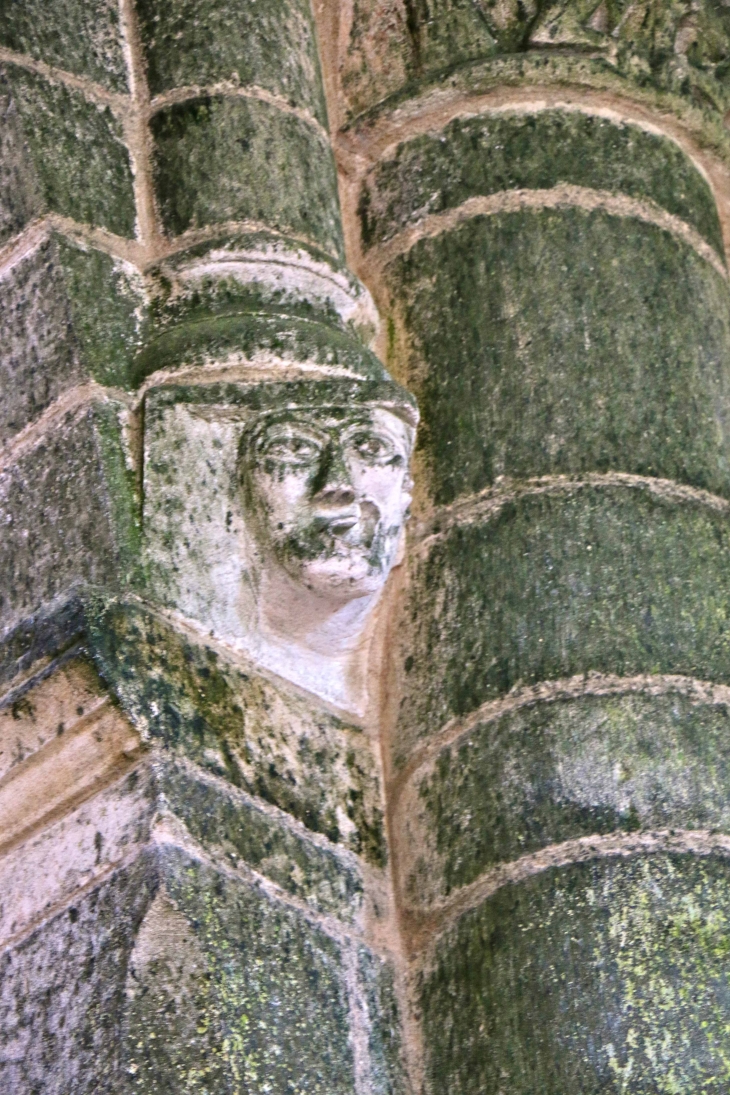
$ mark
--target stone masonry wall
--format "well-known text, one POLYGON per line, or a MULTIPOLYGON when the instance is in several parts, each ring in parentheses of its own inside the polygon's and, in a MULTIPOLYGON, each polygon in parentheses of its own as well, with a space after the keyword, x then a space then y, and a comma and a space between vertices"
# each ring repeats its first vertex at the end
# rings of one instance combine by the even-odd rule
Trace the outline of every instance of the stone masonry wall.
POLYGON ((181 1092, 290 1095, 620 1095, 722 1095, 730 1085, 730 504, 730 7, 721 0, 326 0, 8 0, 0 3, 0 986, 0 1089, 13 1095, 181 1092), (384 367, 419 401, 413 510, 405 551, 379 603, 370 641, 369 704, 355 713, 272 673, 200 621, 223 619, 239 528, 230 503, 243 424, 280 406, 354 404, 394 388, 384 367))

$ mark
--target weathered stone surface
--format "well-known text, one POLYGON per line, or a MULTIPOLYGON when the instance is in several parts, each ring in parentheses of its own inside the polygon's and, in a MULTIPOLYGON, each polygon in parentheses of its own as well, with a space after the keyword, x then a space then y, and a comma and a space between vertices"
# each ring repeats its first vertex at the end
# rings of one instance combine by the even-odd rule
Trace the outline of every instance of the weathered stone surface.
POLYGON ((129 387, 145 315, 145 297, 140 279, 127 264, 91 248, 83 249, 53 235, 40 241, 0 275, 0 336, 2 343, 0 370, 3 398, 0 410, 0 445, 37 418, 68 389, 91 380, 123 388, 129 387))
POLYGON ((358 953, 360 979, 364 995, 369 1026, 368 1045, 370 1064, 370 1092, 374 1095, 395 1095, 409 1091, 404 1059, 402 1039, 401 1017, 395 990, 393 964, 375 955, 365 947, 360 947, 358 953))
POLYGON ((67 1095, 72 1091, 81 1095, 116 1095, 120 1088, 122 1043, 121 1038, 126 972, 136 932, 156 890, 157 880, 153 861, 143 857, 130 868, 123 869, 38 928, 27 940, 4 952, 0 961, 0 1086, 16 1095, 67 1095))
POLYGON ((298 0, 268 0, 266 6, 252 8, 241 0, 232 0, 211 6, 199 0, 143 0, 137 5, 151 93, 155 95, 180 86, 209 86, 221 81, 264 89, 281 97, 291 105, 309 110, 325 125, 326 115, 312 15, 309 5, 298 0))
POLYGON ((121 236, 134 236, 136 218, 130 157, 123 139, 121 124, 108 107, 89 102, 80 92, 52 82, 17 65, 5 65, 4 73, 12 93, 44 203, 48 209, 81 222, 105 228, 121 236))
POLYGON ((149 300, 141 276, 130 264, 91 247, 76 245, 58 239, 58 264, 61 269, 68 300, 74 339, 78 345, 79 357, 87 374, 98 383, 124 389, 132 387, 136 360, 148 320, 149 300))
POLYGON ((0 683, 6 688, 26 679, 32 674, 35 664, 43 662, 48 663, 57 656, 62 657, 82 639, 85 623, 83 606, 76 590, 61 595, 53 602, 0 633, 0 683))
POLYGON ((366 247, 384 241, 423 217, 457 207, 471 197, 518 189, 545 189, 566 183, 650 201, 693 227, 723 256, 723 243, 715 201, 708 182, 674 142, 636 126, 616 124, 602 117, 561 110, 549 110, 535 114, 514 114, 456 119, 439 133, 423 135, 401 145, 393 156, 379 163, 364 184, 360 200, 361 236, 366 247))
POLYGON ((35 419, 65 390, 82 380, 84 372, 79 361, 78 347, 72 327, 69 303, 58 259, 58 251, 52 240, 46 240, 0 277, 0 333, 3 349, 0 358, 0 379, 3 395, 0 411, 0 441, 6 441, 35 419))
POLYGON ((648 0, 633 4, 594 4, 592 0, 557 0, 549 2, 467 4, 462 0, 424 0, 417 4, 376 0, 358 0, 341 59, 344 108, 351 118, 382 105, 387 108, 432 85, 468 93, 500 86, 573 85, 611 90, 672 111, 727 154, 728 144, 721 122, 730 102, 727 77, 730 51, 730 30, 727 10, 716 0, 679 0, 656 7, 648 0))
POLYGON ((648 829, 696 829, 729 831, 730 757, 728 739, 730 712, 725 704, 712 704, 678 692, 657 696, 643 694, 584 697, 528 706, 477 725, 456 744, 441 751, 433 766, 419 772, 399 808, 400 855, 409 899, 418 903, 445 896, 455 888, 473 881, 487 868, 562 841, 591 834, 648 829))
POLYGON ((26 934, 44 918, 54 915, 59 908, 73 903, 80 892, 101 881, 112 871, 141 853, 149 841, 150 824, 155 804, 149 777, 143 768, 136 768, 121 779, 5 854, 0 861, 0 938, 4 946, 20 935, 26 934))
POLYGON ((132 494, 132 476, 126 465, 120 439, 119 406, 108 402, 68 413, 57 427, 0 473, 0 520, 4 532, 0 547, 0 572, 5 577, 0 592, 0 626, 9 629, 55 598, 69 596, 70 590, 89 585, 125 582, 135 563, 138 529, 132 494))
POLYGON ((293 305, 290 314, 276 308, 253 289, 243 292, 233 283, 229 293, 218 292, 214 301, 206 299, 179 314, 171 307, 172 316, 163 315, 136 359, 131 375, 137 385, 148 375, 163 368, 256 361, 265 364, 267 355, 293 365, 320 364, 335 370, 350 371, 368 378, 377 379, 383 376, 382 363, 356 339, 319 315, 313 316, 314 308, 293 305))
POLYGON ((335 915, 350 922, 361 912, 363 887, 361 872, 354 858, 348 858, 322 843, 315 843, 302 827, 297 826, 288 818, 242 792, 178 762, 159 764, 157 786, 167 809, 184 824, 195 840, 212 853, 220 855, 235 867, 242 863, 270 879, 284 890, 320 912, 335 915))
POLYGON ((341 946, 295 911, 273 901, 254 888, 227 877, 171 849, 162 856, 166 904, 149 912, 158 923, 143 925, 137 951, 131 959, 126 1024, 125 1066, 132 1090, 148 1092, 195 1092, 234 1092, 242 1089, 337 1095, 354 1093, 353 1063, 348 1030, 348 1008, 341 946), (173 945, 171 935, 181 941, 179 950, 173 945))
POLYGON ((166 622, 133 604, 99 606, 92 627, 93 649, 105 680, 111 685, 135 725, 173 751, 179 751, 207 769, 293 815, 307 827, 356 852, 375 865, 383 865, 386 855, 378 775, 370 742, 365 734, 282 685, 271 683, 247 667, 227 662, 215 649, 173 630, 166 622))
MULTIPOLYGON (((318 247, 284 237, 273 231, 242 231, 231 234, 221 228, 220 236, 177 251, 148 273, 156 281, 153 308, 155 330, 194 319, 213 318, 245 313, 302 319, 334 327, 332 347, 326 363, 336 363, 336 352, 343 344, 339 335, 344 330, 362 346, 369 347, 378 324, 378 318, 372 299, 362 283, 341 263, 318 247)), ((382 363, 371 355, 366 355, 367 363, 359 361, 353 349, 348 367, 355 371, 383 375, 382 363)), ((292 363, 307 361, 312 356, 305 343, 291 355, 292 363)), ((298 325, 304 338, 304 324, 298 325)), ((264 340, 260 349, 269 348, 264 340)))
POLYGON ((118 3, 112 0, 3 0, 0 10, 0 45, 80 76, 85 76, 114 91, 127 91, 127 79, 118 3))
POLYGON ((568 209, 480 216, 435 239, 423 240, 391 265, 388 276, 408 338, 407 382, 417 393, 424 421, 419 440, 434 500, 441 504, 489 485, 499 475, 519 477, 615 470, 666 477, 726 494, 730 489, 730 312, 727 285, 704 260, 664 231, 632 219, 568 209))
POLYGON ((0 244, 3 244, 43 210, 43 205, 29 151, 22 132, 17 110, 9 91, 7 81, 0 79, 0 212, 0 244))
POLYGON ((728 1040, 729 996, 727 966, 730 895, 728 861, 713 857, 660 856, 623 861, 600 861, 546 872, 517 886, 506 885, 478 909, 468 913, 438 943, 432 965, 422 978, 421 997, 431 1090, 457 1091, 462 1095, 529 1095, 538 1091, 551 1095, 633 1092, 637 1095, 689 1095, 700 1090, 719 1094, 727 1089, 730 1072, 728 1040))
POLYGON ((228 222, 253 221, 258 225, 305 237, 338 259, 344 258, 334 164, 328 141, 320 131, 297 116, 255 99, 233 98, 212 95, 172 106, 155 115, 151 124, 155 143, 156 189, 166 231, 175 235, 187 230, 228 222))
POLYGON ((630 675, 640 673, 677 673, 709 680, 728 681, 728 572, 728 519, 709 508, 655 495, 642 488, 589 487, 523 494, 497 507, 493 516, 446 532, 424 545, 414 571, 408 606, 401 622, 407 654, 406 680, 396 752, 403 757, 416 738, 434 731, 454 715, 462 715, 519 684, 530 684, 592 671, 630 675))

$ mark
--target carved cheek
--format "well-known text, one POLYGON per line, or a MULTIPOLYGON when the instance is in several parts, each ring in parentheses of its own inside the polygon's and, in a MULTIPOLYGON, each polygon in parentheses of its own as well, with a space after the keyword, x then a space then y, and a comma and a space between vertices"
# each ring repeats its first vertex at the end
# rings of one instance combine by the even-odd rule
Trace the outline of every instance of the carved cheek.
POLYGON ((366 488, 365 492, 378 507, 381 513, 383 522, 389 526, 400 522, 408 501, 404 496, 403 486, 405 475, 405 471, 403 467, 391 465, 382 465, 366 469, 368 473, 365 478, 366 488))
POLYGON ((276 469, 276 474, 261 476, 258 480, 259 495, 270 524, 274 533, 291 527, 298 523, 302 508, 306 506, 308 493, 309 474, 303 469, 276 469))

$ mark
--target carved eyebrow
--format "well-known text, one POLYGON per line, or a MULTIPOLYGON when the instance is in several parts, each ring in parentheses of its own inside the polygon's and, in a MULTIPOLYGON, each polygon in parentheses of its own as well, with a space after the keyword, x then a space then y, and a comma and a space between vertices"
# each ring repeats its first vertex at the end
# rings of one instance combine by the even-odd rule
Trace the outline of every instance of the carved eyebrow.
POLYGON ((262 430, 256 440, 255 445, 258 450, 275 441, 300 436, 312 441, 320 445, 325 444, 327 440, 327 434, 308 423, 285 422, 275 423, 262 430))

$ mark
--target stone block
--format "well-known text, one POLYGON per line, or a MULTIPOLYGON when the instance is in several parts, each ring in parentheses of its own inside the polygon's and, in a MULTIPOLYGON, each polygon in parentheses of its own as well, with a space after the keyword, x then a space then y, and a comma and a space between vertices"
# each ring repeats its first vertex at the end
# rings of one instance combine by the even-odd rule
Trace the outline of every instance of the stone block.
POLYGON ((602 696, 586 694, 575 698, 533 703, 480 722, 453 745, 444 747, 435 760, 417 771, 399 801, 396 824, 399 835, 399 859, 409 902, 416 904, 442 899, 460 886, 473 882, 483 871, 550 845, 594 834, 675 829, 730 831, 730 753, 728 749, 729 711, 726 704, 677 690, 661 695, 642 693, 602 696))
POLYGON ((11 97, 7 81, 0 79, 0 118, 2 122, 0 129, 0 245, 4 244, 43 211, 43 203, 34 169, 20 123, 16 106, 11 97))
POLYGON ((368 1047, 370 1070, 370 1092, 374 1095, 396 1095, 410 1091, 406 1073, 400 1011, 395 986, 395 972, 393 963, 377 955, 364 946, 358 949, 360 987, 364 997, 368 1028, 368 1047))
POLYGON ((82 93, 9 63, 4 70, 16 107, 44 204, 50 210, 79 222, 106 229, 120 236, 133 237, 135 233, 135 208, 132 171, 128 149, 124 141, 121 123, 107 106, 98 105, 86 99, 82 93))
POLYGON ((92 380, 121 388, 129 388, 146 312, 144 291, 139 277, 127 264, 95 249, 73 245, 54 234, 41 238, 0 274, 0 335, 3 347, 0 368, 4 395, 0 416, 0 446, 36 419, 67 390, 92 380))
POLYGON ((640 488, 590 486, 521 493, 497 503, 491 516, 452 528, 428 541, 414 557, 412 584, 400 626, 406 642, 405 682, 396 752, 403 760, 417 739, 515 687, 597 671, 627 676, 638 674, 682 674, 704 680, 728 682, 729 540, 728 516, 691 501, 682 502, 640 488))
POLYGON ((721 857, 660 856, 597 861, 542 873, 519 885, 508 884, 473 911, 467 913, 439 939, 421 979, 420 995, 431 1092, 457 1091, 462 1095, 531 1095, 538 1091, 551 1095, 592 1095, 630 1090, 637 1095, 725 1091, 729 1082, 727 953, 730 894, 728 862, 721 857))
POLYGON ((161 890, 142 925, 130 960, 125 1021, 125 1067, 131 1089, 147 1093, 179 1090, 182 1082, 190 1092, 251 1090, 290 1091, 294 1095, 350 1095, 355 1091, 349 1015, 342 946, 297 912, 266 897, 262 891, 216 872, 182 853, 169 849, 161 855, 161 890))
POLYGON ((456 119, 440 132, 424 134, 400 145, 393 156, 378 163, 364 184, 360 200, 361 236, 366 247, 382 242, 428 215, 456 208, 469 198, 518 189, 547 189, 564 184, 595 189, 650 202, 690 225, 723 257, 723 241, 716 205, 710 184, 675 142, 634 125, 618 124, 601 117, 555 109, 533 114, 500 114, 456 119))
POLYGON ((307 828, 359 854, 374 865, 383 866, 386 854, 379 777, 370 741, 361 730, 297 694, 294 689, 259 676, 251 665, 232 659, 198 635, 176 631, 164 619, 132 603, 97 604, 90 626, 94 653, 105 680, 109 682, 135 726, 152 739, 293 816, 307 828))
POLYGON ((125 1076, 121 1070, 122 1028, 127 969, 137 930, 157 890, 158 878, 153 857, 142 857, 120 870, 56 914, 19 943, 3 952, 0 962, 0 1086, 18 1095, 69 1095, 116 1095, 125 1076))
POLYGON ((0 906, 0 938, 4 947, 31 933, 46 918, 55 916, 59 908, 72 908, 82 893, 140 854, 149 840, 151 817, 155 802, 148 776, 143 768, 135 768, 122 778, 25 840, 0 858, 0 886, 3 896, 0 906))
POLYGON ((245 864, 315 910, 351 922, 361 914, 363 891, 362 871, 356 861, 322 842, 315 842, 304 826, 292 822, 291 818, 264 803, 188 764, 159 761, 157 767, 157 788, 163 798, 165 809, 182 822, 191 835, 209 854, 221 857, 222 861, 235 867, 245 864))
POLYGON ((253 221, 258 225, 298 236, 321 246, 329 254, 342 260, 343 248, 334 162, 326 135, 299 117, 261 100, 212 96, 174 105, 155 115, 151 123, 155 145, 156 189, 165 229, 170 234, 227 222, 253 221))
POLYGON ((4 530, 0 548, 0 571, 5 577, 0 596, 0 622, 7 631, 55 599, 66 599, 72 591, 91 585, 117 585, 128 580, 136 564, 138 524, 133 493, 133 474, 127 466, 121 440, 120 414, 125 410, 112 402, 83 406, 66 414, 55 427, 4 467, 0 475, 0 521, 4 530))
POLYGON ((73 329, 70 306, 56 243, 46 238, 0 275, 0 333, 3 349, 0 358, 0 376, 4 393, 0 412, 0 442, 6 442, 36 418, 67 389, 82 382, 85 378, 73 329))
POLYGON ((127 91, 127 74, 118 3, 113 0, 24 0, 20 3, 11 0, 3 4, 0 31, 0 46, 94 81, 113 91, 127 91))
POLYGON ((326 114, 312 14, 309 5, 301 0, 267 0, 267 4, 253 8, 240 0, 230 0, 212 7, 199 0, 143 0, 137 5, 150 89, 153 96, 181 86, 209 86, 222 82, 262 88, 293 106, 310 111, 325 126, 326 114))
POLYGON ((567 208, 476 217, 433 239, 424 239, 390 265, 387 275, 406 342, 405 379, 417 395, 422 415, 420 447, 434 501, 443 504, 492 484, 498 476, 524 477, 612 470, 670 478, 726 495, 730 490, 730 371, 730 300, 725 280, 690 247, 663 230, 631 218, 567 208))
POLYGON ((55 602, 44 606, 5 631, 0 639, 0 684, 12 690, 33 675, 38 663, 49 664, 58 656, 62 657, 79 642, 83 635, 85 617, 83 606, 76 590, 61 596, 55 602))
POLYGON ((700 0, 691 10, 686 3, 666 4, 657 13, 648 0, 642 0, 630 9, 592 4, 592 0, 566 0, 545 4, 534 2, 497 4, 487 0, 476 5, 459 0, 422 0, 417 5, 379 0, 356 0, 352 18, 347 20, 341 54, 344 105, 350 119, 384 112, 407 97, 432 88, 474 95, 509 86, 578 86, 617 93, 678 115, 715 145, 727 147, 721 121, 730 101, 727 89, 727 65, 730 52, 730 20, 724 8, 711 0, 700 0))

